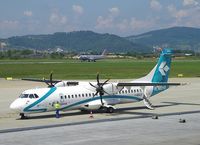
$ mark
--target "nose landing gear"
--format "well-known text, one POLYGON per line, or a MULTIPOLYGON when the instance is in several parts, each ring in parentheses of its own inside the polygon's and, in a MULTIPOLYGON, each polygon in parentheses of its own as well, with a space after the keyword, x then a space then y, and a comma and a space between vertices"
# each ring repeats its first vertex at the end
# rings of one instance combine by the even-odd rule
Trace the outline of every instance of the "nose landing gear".
POLYGON ((20 119, 28 119, 27 115, 26 117, 24 113, 20 113, 19 116, 20 114, 20 119))

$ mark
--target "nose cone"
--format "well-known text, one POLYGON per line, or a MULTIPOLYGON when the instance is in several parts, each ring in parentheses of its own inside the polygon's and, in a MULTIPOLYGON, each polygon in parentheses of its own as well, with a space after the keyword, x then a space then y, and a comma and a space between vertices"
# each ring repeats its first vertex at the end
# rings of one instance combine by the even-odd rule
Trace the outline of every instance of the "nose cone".
POLYGON ((23 108, 25 104, 23 100, 21 99, 16 99, 12 104, 11 102, 10 109, 11 109, 17 112, 20 112, 23 108))

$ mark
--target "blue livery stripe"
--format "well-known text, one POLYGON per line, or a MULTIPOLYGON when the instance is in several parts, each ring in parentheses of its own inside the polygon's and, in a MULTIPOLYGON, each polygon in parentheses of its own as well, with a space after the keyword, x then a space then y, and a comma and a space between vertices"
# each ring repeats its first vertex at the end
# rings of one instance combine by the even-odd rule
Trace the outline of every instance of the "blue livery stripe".
POLYGON ((56 89, 56 87, 51 87, 53 88, 49 88, 51 89, 42 97, 28 106, 25 108, 24 107, 24 112, 28 112, 31 110, 29 109, 35 106, 40 103, 52 94, 56 89))
MULTIPOLYGON (((112 96, 103 96, 103 98, 104 100, 109 99, 127 99, 140 101, 144 99, 142 99, 134 96, 125 96, 119 95, 116 95, 112 96)), ((68 109, 72 107, 87 103, 92 101, 99 100, 100 99, 99 95, 98 97, 91 98, 77 102, 73 104, 66 106, 60 109, 63 110, 68 109)))

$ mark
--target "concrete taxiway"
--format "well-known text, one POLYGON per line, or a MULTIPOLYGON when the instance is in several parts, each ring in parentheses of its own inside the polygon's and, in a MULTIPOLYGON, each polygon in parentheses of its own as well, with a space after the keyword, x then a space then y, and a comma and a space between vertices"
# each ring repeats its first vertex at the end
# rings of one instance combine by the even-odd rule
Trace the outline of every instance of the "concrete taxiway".
POLYGON ((0 144, 77 144, 81 144, 85 143, 90 144, 134 144, 180 144, 200 144, 200 127, 199 123, 200 117, 200 78, 172 78, 170 82, 185 82, 189 84, 177 87, 173 87, 166 91, 158 95, 150 98, 156 109, 154 110, 148 110, 144 107, 143 102, 119 105, 115 113, 111 114, 101 113, 95 113, 93 118, 89 118, 89 114, 78 111, 71 111, 62 113, 62 117, 58 119, 55 118, 54 112, 52 112, 41 114, 35 114, 30 116, 30 119, 24 120, 20 120, 18 114, 16 114, 9 109, 9 106, 12 101, 19 96, 22 91, 30 88, 46 86, 44 84, 33 82, 20 81, 20 80, 7 81, 1 78, 0 80, 0 144), (151 117, 158 114, 159 119, 154 121, 151 117), (179 123, 179 119, 186 119, 186 123, 179 123))

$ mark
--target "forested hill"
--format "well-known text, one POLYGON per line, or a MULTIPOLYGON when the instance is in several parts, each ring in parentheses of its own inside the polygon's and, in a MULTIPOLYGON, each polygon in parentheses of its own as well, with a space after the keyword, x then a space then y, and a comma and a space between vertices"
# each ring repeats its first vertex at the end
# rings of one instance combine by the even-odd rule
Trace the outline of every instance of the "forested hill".
POLYGON ((175 49, 179 49, 194 50, 200 49, 200 29, 196 28, 184 27, 173 27, 171 28, 158 30, 152 31, 142 34, 135 36, 131 36, 127 37, 127 39, 135 43, 148 46, 151 47, 154 45, 161 46, 171 47, 175 49))
POLYGON ((5 40, 8 45, 12 48, 25 49, 29 48, 34 49, 42 50, 53 49, 58 47, 63 49, 67 51, 82 52, 89 52, 87 51, 96 52, 100 52, 104 49, 108 49, 110 53, 111 52, 140 52, 149 51, 148 47, 136 44, 130 41, 125 38, 120 37, 116 35, 95 33, 91 31, 74 31, 76 32, 71 32, 67 33, 63 32, 58 32, 53 34, 45 35, 31 35, 21 36, 11 37, 5 40))
POLYGON ((119 37, 119 36, 106 33, 107 34, 101 34, 90 31, 81 31, 67 32, 69 33, 63 32, 58 32, 53 34, 43 35, 31 35, 11 37, 6 39, 0 39, 0 42, 5 42, 8 48, 21 49, 29 49, 46 50, 50 49, 51 50, 56 48, 60 48, 66 51, 79 52, 77 53, 84 52, 88 52, 101 53, 105 48, 110 52, 116 53, 139 52, 137 53, 146 52, 150 52, 153 50, 153 46, 166 47, 170 47, 175 49, 184 50, 196 50, 200 51, 200 29, 196 28, 184 27, 172 27, 172 28, 157 30, 134 36, 124 37, 119 37))

